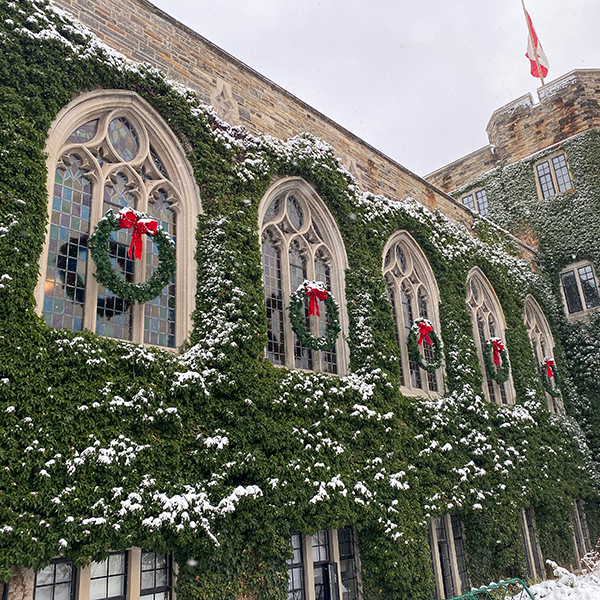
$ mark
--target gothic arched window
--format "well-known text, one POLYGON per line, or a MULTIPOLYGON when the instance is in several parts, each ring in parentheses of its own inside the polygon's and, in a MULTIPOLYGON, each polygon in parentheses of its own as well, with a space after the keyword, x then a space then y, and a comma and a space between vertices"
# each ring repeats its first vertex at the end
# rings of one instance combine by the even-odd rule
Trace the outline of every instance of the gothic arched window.
MULTIPOLYGON (((421 317, 430 320, 436 332, 441 338, 438 310, 439 294, 436 282, 429 263, 418 245, 407 232, 401 231, 393 235, 384 248, 383 261, 383 273, 386 284, 387 297, 391 304, 396 325, 396 337, 400 351, 400 361, 401 383, 404 387, 413 392, 424 391, 428 393, 442 392, 442 368, 430 373, 420 367, 418 363, 410 360, 407 344, 408 336, 415 319, 421 317)), ((433 362, 434 354, 432 346, 424 346, 423 350, 425 359, 433 362)))
MULTIPOLYGON (((341 334, 334 348, 328 351, 314 351, 302 345, 292 330, 287 311, 290 295, 306 280, 322 281, 338 301, 340 308, 340 324, 343 332, 347 330, 347 320, 344 302, 344 272, 347 262, 343 243, 332 216, 314 190, 301 178, 289 178, 272 185, 263 199, 259 210, 265 301, 268 323, 268 343, 265 355, 273 364, 337 374, 345 372, 347 363, 346 344, 341 334)), ((325 305, 321 303, 321 316, 308 316, 308 302, 305 306, 305 324, 314 336, 324 336, 327 327, 328 317, 325 305)))
POLYGON ((478 267, 474 267, 469 273, 467 280, 467 305, 472 321, 474 337, 477 348, 480 366, 485 379, 484 392, 488 400, 502 405, 513 404, 515 397, 511 374, 507 382, 499 384, 490 376, 486 369, 483 354, 486 342, 489 338, 498 337, 506 344, 505 333, 505 323, 503 313, 500 304, 492 287, 483 273, 478 267))
MULTIPOLYGON (((188 334, 194 298, 195 265, 192 258, 194 251, 194 228, 201 206, 192 171, 179 142, 160 116, 137 94, 125 91, 97 91, 81 95, 60 112, 50 129, 47 147, 48 157, 49 229, 41 260, 43 277, 36 288, 37 306, 49 326, 79 331, 85 328, 107 337, 168 347, 178 347, 188 334), (88 240, 100 218, 111 208, 116 214, 122 207, 130 207, 154 217, 176 243, 177 272, 171 283, 165 287, 161 296, 143 305, 132 305, 98 283, 93 276, 94 266, 88 252, 88 240)), ((128 282, 139 283, 148 279, 159 264, 157 247, 150 237, 144 236, 142 261, 132 260, 127 257, 129 233, 124 230, 111 234, 108 250, 113 267, 128 282)))
MULTIPOLYGON (((524 309, 524 320, 532 346, 537 367, 541 378, 545 367, 544 359, 547 357, 553 358, 554 346, 554 341, 547 321, 539 305, 532 295, 528 295, 525 300, 524 309)), ((548 409, 552 412, 559 414, 564 414, 564 409, 563 404, 560 398, 554 398, 546 392, 544 392, 547 401, 548 409)))

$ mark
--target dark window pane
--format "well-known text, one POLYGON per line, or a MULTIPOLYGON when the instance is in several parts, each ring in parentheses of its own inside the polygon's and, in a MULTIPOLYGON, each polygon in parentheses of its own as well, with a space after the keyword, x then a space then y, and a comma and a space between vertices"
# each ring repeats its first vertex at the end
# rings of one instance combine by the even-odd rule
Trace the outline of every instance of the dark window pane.
POLYGON ((561 281, 567 305, 568 311, 570 314, 582 311, 583 307, 578 288, 574 271, 569 271, 561 275, 561 281))
POLYGON ((587 265, 578 269, 579 276, 584 297, 587 308, 593 308, 600 305, 600 298, 598 292, 597 286, 591 266, 587 265))

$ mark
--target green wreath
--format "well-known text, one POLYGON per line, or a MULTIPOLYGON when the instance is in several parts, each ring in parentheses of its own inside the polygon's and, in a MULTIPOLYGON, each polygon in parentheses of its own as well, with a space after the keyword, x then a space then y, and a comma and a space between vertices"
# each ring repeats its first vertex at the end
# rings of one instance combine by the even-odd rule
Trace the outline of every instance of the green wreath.
POLYGON ((297 336, 299 342, 306 347, 313 350, 330 350, 334 348, 338 336, 341 330, 339 319, 339 308, 337 302, 332 294, 326 290, 323 282, 306 281, 306 279, 290 297, 289 311, 292 328, 297 336), (324 296, 324 300, 327 311, 328 320, 326 332, 324 337, 316 337, 312 335, 306 325, 304 313, 305 301, 308 296, 307 291, 307 287, 309 290, 316 289, 324 296))
POLYGON ((489 338, 485 343, 485 345, 483 353, 486 369, 491 378, 499 384, 506 382, 508 380, 510 371, 510 364, 508 358, 507 351, 500 338, 489 338), (501 361, 501 367, 498 369, 494 363, 492 357, 494 344, 494 340, 503 348, 498 350, 501 361))
POLYGON ((558 398, 562 396, 560 389, 560 383, 557 369, 553 358, 546 356, 540 366, 541 370, 542 382, 544 390, 553 398, 558 398), (547 372, 547 368, 550 368, 554 379, 555 387, 553 387, 547 372), (552 361, 549 365, 547 361, 552 361))
MULTIPOLYGON (((175 250, 173 242, 167 233, 159 226, 153 239, 158 248, 160 264, 151 277, 143 283, 136 284, 127 282, 115 272, 108 254, 108 244, 111 233, 120 229, 120 218, 110 209, 98 223, 89 241, 89 249, 96 266, 95 276, 98 281, 116 295, 132 303, 142 304, 162 295, 162 289, 171 282, 176 271, 176 265, 175 250)), ((134 211, 138 219, 147 219, 148 217, 142 213, 134 211)))
POLYGON ((431 322, 424 318, 415 319, 409 332, 407 342, 410 360, 418 363, 421 368, 428 372, 434 372, 442 365, 443 355, 443 345, 442 341, 435 331, 431 322), (419 343, 418 339, 421 334, 421 324, 426 326, 427 334, 423 333, 424 343, 427 343, 425 335, 429 336, 433 346, 434 356, 433 361, 426 360, 419 350, 419 343))

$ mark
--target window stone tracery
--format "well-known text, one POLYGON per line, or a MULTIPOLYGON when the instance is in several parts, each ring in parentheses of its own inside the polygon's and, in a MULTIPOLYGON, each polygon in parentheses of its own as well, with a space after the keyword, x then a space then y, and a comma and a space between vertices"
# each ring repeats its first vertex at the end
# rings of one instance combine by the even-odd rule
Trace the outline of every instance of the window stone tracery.
MULTIPOLYGON (((301 178, 290 178, 273 185, 261 204, 261 240, 265 302, 268 324, 268 342, 265 355, 273 364, 340 375, 346 370, 347 354, 344 341, 340 336, 334 348, 328 351, 315 351, 302 345, 292 330, 287 313, 290 295, 306 280, 322 281, 340 304, 340 315, 342 331, 347 330, 345 312, 343 305, 345 254, 340 236, 329 212, 313 190, 301 178)), ((325 336, 329 315, 323 303, 320 307, 320 316, 308 316, 308 301, 306 301, 304 311, 305 325, 317 337, 325 336)))
MULTIPOLYGON (((402 231, 394 235, 388 242, 384 250, 383 269, 387 296, 392 306, 393 315, 396 326, 396 337, 400 351, 400 367, 401 385, 413 392, 438 393, 442 391, 442 368, 430 374, 420 367, 418 363, 410 359, 407 347, 407 340, 414 321, 418 316, 430 320, 439 335, 440 327, 438 314, 439 294, 433 273, 424 255, 416 243, 407 232, 402 231)), ((424 358, 429 361, 434 361, 434 352, 432 346, 423 346, 424 358)))
MULTIPOLYGON (((193 225, 200 210, 200 203, 191 169, 176 138, 153 109, 134 93, 121 91, 102 91, 83 94, 62 110, 51 127, 48 143, 48 170, 54 181, 49 183, 50 204, 49 208, 50 228, 41 262, 44 278, 35 290, 39 309, 49 326, 77 330, 89 329, 107 337, 175 348, 188 334, 194 289, 188 289, 196 271, 190 257, 193 252, 193 225), (176 242, 178 267, 177 274, 160 297, 143 305, 132 305, 98 283, 93 276, 94 267, 87 249, 89 237, 100 218, 110 208, 116 213, 123 207, 130 207, 154 217, 176 242), (185 216, 181 232, 179 216, 185 216)), ((142 262, 127 257, 129 232, 117 231, 111 235, 108 252, 115 269, 127 282, 140 283, 150 277, 159 264, 157 247, 151 238, 144 239, 142 262)))
POLYGON ((474 337, 480 365, 484 379, 484 393, 489 401, 502 405, 513 404, 515 395, 511 375, 507 381, 500 384, 493 380, 487 371, 483 357, 486 342, 489 338, 498 337, 506 344, 503 313, 498 300, 492 287, 483 273, 478 267, 474 267, 469 273, 467 279, 467 306, 473 326, 474 337))

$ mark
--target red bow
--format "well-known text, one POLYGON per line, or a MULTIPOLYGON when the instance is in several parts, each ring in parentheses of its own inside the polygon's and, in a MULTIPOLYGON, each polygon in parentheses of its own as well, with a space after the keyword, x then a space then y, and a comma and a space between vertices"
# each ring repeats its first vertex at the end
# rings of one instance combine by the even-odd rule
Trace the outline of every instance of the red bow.
POLYGON ((546 366, 547 370, 547 375, 549 378, 553 377, 553 372, 552 368, 555 364, 555 363, 554 359, 550 358, 546 358, 545 361, 546 366))
POLYGON ((500 357, 499 353, 505 350, 504 346, 501 340, 499 339, 494 339, 492 340, 493 346, 493 359, 494 365, 498 366, 500 363, 500 357))
POLYGON ((315 315, 320 318, 320 313, 318 303, 319 299, 323 301, 327 298, 327 290, 319 286, 306 285, 306 295, 309 299, 309 315, 315 315))
POLYGON ((431 340, 429 336, 429 332, 433 331, 433 327, 424 321, 418 322, 420 336, 418 340, 418 345, 422 345, 423 339, 428 346, 432 344, 431 340))
POLYGON ((146 234, 153 236, 157 234, 158 230, 158 221, 145 218, 139 219, 136 214, 131 208, 125 208, 119 211, 120 220, 119 223, 119 228, 124 229, 133 228, 131 241, 128 253, 129 258, 132 258, 132 252, 137 259, 141 259, 142 255, 142 240, 141 235, 146 234))

